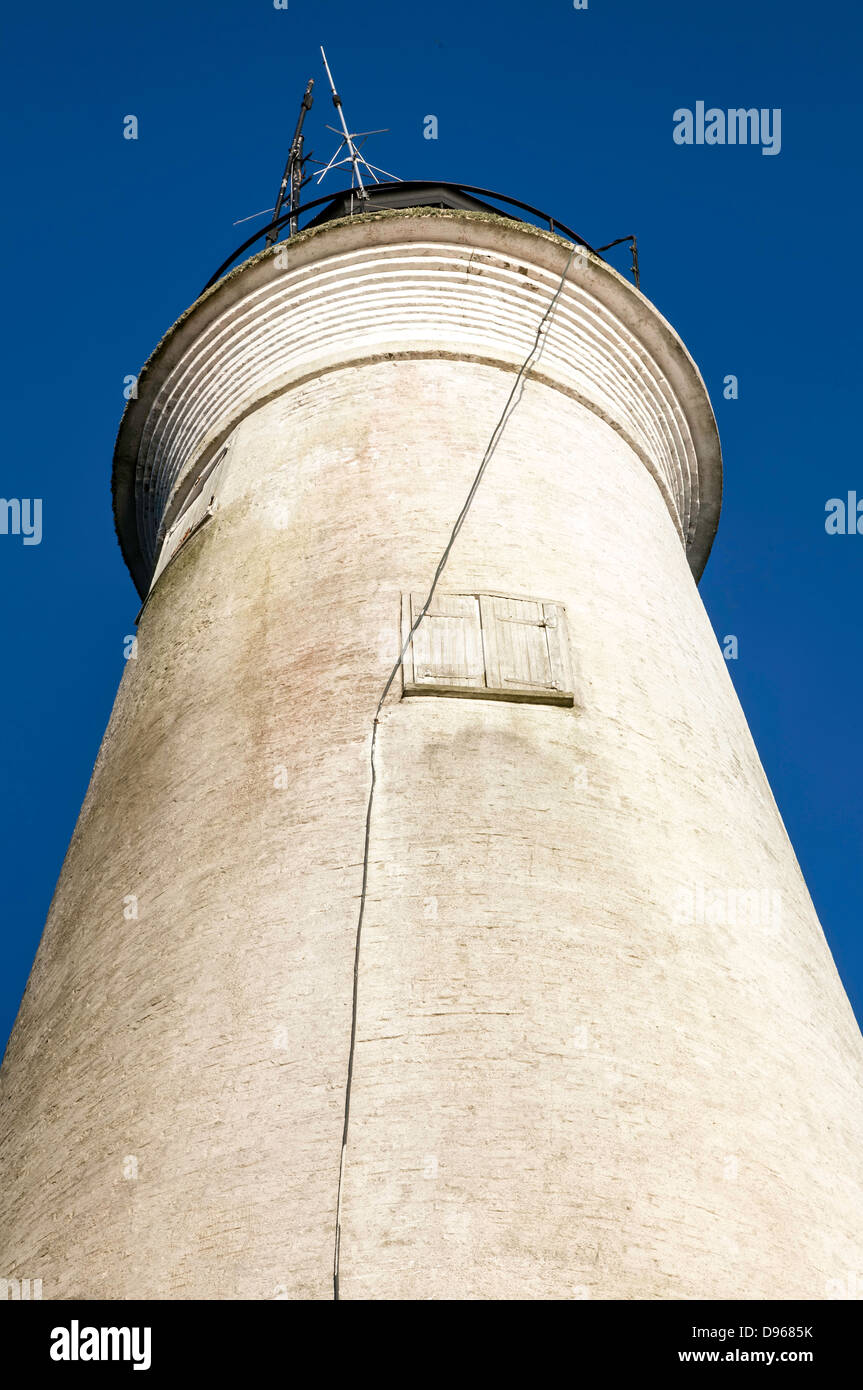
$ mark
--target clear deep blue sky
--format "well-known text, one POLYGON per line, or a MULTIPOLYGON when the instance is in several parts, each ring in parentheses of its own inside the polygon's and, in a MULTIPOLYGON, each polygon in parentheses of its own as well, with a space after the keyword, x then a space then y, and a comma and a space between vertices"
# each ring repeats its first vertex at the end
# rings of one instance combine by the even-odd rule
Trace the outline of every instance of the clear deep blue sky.
POLYGON ((736 634, 740 651, 731 673, 848 992, 863 1018, 863 961, 858 919, 863 872, 860 597, 863 535, 827 536, 825 501, 863 488, 859 419, 861 291, 860 14, 850 0, 726 0, 713 6, 686 0, 593 0, 580 12, 567 0, 444 0, 413 6, 391 0, 293 0, 281 11, 268 0, 149 0, 139 4, 46 2, 9 16, 5 39, 3 184, 9 210, 5 238, 2 496, 43 499, 43 539, 37 547, 0 534, 2 775, 2 933, 0 937, 0 1048, 11 1026, 123 667, 123 644, 139 605, 114 538, 108 481, 124 383, 247 230, 231 223, 272 203, 304 83, 315 76, 317 101, 306 128, 316 155, 333 150, 317 45, 325 43, 353 128, 391 127, 367 147, 370 158, 404 178, 440 177, 500 189, 553 212, 596 246, 633 230, 639 236, 643 288, 681 334, 701 368, 716 408, 727 472, 723 517, 701 591, 717 635, 736 634), (712 107, 782 108, 782 148, 776 157, 751 147, 675 145, 673 111, 703 100, 712 107), (123 118, 138 116, 139 140, 123 139, 123 118), (739 378, 739 400, 722 399, 727 374, 739 378), (422 138, 427 114, 439 119, 438 141, 422 138))

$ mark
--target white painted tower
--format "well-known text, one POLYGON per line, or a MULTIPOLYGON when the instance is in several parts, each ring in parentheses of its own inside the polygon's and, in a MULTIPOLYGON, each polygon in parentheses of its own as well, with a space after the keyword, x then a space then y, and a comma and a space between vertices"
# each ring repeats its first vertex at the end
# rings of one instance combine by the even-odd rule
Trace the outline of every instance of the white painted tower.
MULTIPOLYGON (((545 338, 379 722, 341 1226, 341 1299, 824 1298, 863 1263, 861 1039, 695 585, 719 520, 720 448, 705 387, 683 344, 653 306, 597 255, 574 256, 545 338)), ((418 207, 330 221, 250 259, 204 294, 168 333, 145 368, 120 430, 115 466, 117 532, 146 604, 2 1070, 0 1274, 42 1279, 45 1298, 330 1298, 372 721, 378 699, 572 248, 564 239, 491 212, 418 207)))

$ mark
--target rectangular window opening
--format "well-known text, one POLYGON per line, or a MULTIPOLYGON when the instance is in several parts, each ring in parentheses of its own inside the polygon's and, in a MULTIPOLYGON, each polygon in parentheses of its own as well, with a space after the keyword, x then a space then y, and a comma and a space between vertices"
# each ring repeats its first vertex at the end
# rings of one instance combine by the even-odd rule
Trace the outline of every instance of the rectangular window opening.
MULTIPOLYGON (((556 602, 491 594, 435 594, 406 651, 403 670, 403 695, 433 694, 573 706, 574 692, 564 606, 556 602)), ((403 595, 402 606, 403 643, 422 610, 425 594, 403 595)))

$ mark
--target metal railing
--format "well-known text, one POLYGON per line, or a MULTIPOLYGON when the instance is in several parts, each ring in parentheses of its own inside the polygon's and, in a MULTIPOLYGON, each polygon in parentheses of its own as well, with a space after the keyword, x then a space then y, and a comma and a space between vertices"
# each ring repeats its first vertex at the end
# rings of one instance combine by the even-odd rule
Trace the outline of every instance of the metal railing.
POLYGON ((211 287, 257 242, 268 238, 271 244, 273 232, 287 226, 289 239, 291 232, 291 222, 302 214, 331 203, 343 197, 354 195, 360 206, 355 214, 352 209, 350 216, 359 215, 376 209, 362 206, 367 201, 374 204, 374 194, 383 191, 398 191, 409 194, 413 191, 440 189, 492 199, 531 214, 546 224, 551 233, 564 236, 596 254, 600 254, 591 245, 564 223, 527 203, 497 192, 471 185, 433 180, 395 181, 387 183, 376 183, 371 190, 373 196, 368 200, 361 198, 355 188, 347 188, 311 201, 276 218, 246 240, 222 264, 202 289, 202 294, 211 287))

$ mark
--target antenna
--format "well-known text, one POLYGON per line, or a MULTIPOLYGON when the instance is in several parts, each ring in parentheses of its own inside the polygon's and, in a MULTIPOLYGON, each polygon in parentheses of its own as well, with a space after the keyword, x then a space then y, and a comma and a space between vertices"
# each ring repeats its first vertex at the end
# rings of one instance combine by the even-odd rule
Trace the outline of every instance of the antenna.
POLYGON ((302 176, 304 163, 302 153, 304 140, 302 128, 307 111, 311 109, 313 103, 312 92, 314 80, 310 78, 302 100, 298 119, 273 213, 272 221, 266 236, 266 246, 272 245, 277 240, 278 234, 277 224, 282 206, 284 202, 286 190, 289 190, 290 230, 292 236, 297 230, 296 210, 299 206, 299 193, 305 181, 302 176))
MULTIPOLYGON (((363 182, 360 165, 366 170, 374 183, 378 183, 377 174, 382 174, 387 180, 400 181, 396 176, 368 163, 360 152, 362 146, 357 144, 357 140, 364 142, 370 135, 386 132, 382 130, 362 132, 350 132, 346 123, 341 98, 336 88, 323 46, 320 47, 325 69, 332 93, 333 103, 338 113, 341 127, 341 137, 339 146, 330 160, 317 176, 317 183, 320 184, 323 178, 330 170, 350 164, 352 172, 352 188, 356 188, 360 198, 366 199, 369 195, 363 182), (342 159, 338 158, 344 148, 347 152, 342 159)), ((331 126, 325 127, 338 135, 339 131, 331 126)))

